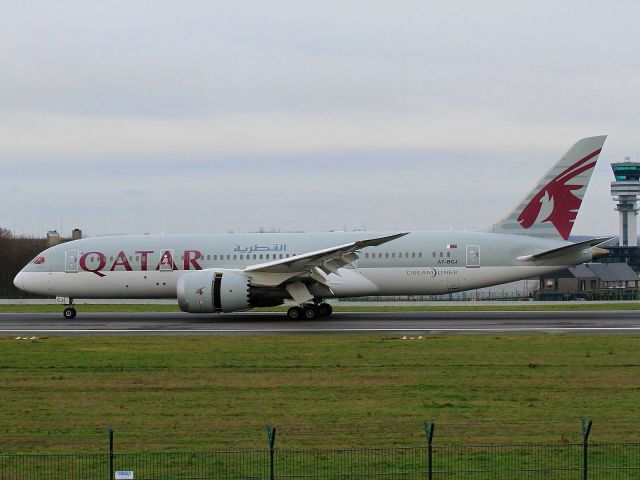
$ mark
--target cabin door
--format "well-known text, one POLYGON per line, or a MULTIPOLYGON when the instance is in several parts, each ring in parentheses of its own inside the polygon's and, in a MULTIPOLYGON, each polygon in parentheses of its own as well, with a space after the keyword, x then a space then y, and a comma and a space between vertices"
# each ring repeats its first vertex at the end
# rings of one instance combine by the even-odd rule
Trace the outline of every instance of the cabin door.
POLYGON ((65 250, 65 272, 69 273, 73 273, 78 272, 78 260, 79 250, 65 250))
POLYGON ((480 267, 480 245, 466 245, 466 268, 476 268, 480 267))

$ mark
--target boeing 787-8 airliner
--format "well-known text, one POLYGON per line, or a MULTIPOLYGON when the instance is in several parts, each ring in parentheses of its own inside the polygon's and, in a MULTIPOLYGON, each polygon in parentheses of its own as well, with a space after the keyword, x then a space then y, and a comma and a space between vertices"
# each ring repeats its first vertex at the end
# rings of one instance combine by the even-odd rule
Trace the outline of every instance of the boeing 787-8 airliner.
POLYGON ((324 299, 376 295, 440 294, 479 288, 545 274, 589 261, 608 252, 598 246, 610 238, 600 238, 578 243, 567 242, 606 136, 583 138, 573 145, 513 210, 485 232, 356 232, 185 235, 125 235, 81 239, 54 246, 41 253, 16 276, 14 282, 18 288, 31 293, 58 298, 65 305, 64 316, 71 319, 76 315, 73 298, 176 298, 182 311, 196 313, 233 312, 264 306, 276 306, 291 298, 295 304, 286 313, 293 319, 332 315, 332 307, 324 299))

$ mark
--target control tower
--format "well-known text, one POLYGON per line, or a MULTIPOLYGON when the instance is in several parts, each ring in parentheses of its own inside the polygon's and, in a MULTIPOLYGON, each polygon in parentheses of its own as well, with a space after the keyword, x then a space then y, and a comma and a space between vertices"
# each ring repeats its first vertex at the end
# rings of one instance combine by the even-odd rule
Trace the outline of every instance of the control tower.
POLYGON ((638 213, 637 198, 640 194, 640 162, 631 162, 629 157, 626 157, 624 162, 614 163, 611 164, 615 178, 615 181, 611 183, 611 193, 613 200, 617 202, 616 209, 619 213, 619 246, 637 246, 637 217, 638 213))

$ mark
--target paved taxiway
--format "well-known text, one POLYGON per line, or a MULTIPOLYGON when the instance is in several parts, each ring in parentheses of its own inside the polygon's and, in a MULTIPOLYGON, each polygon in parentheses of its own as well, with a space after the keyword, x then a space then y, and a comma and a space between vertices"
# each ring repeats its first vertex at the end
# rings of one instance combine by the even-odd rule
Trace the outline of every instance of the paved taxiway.
POLYGON ((176 313, 84 313, 80 310, 76 319, 64 320, 60 314, 42 313, 0 313, 0 335, 221 335, 248 334, 265 335, 319 333, 341 334, 348 333, 415 334, 479 334, 544 332, 549 333, 631 333, 640 334, 640 311, 534 312, 413 312, 336 313, 329 319, 310 321, 303 320, 293 321, 287 319, 283 313, 241 313, 221 315, 196 315, 176 313))

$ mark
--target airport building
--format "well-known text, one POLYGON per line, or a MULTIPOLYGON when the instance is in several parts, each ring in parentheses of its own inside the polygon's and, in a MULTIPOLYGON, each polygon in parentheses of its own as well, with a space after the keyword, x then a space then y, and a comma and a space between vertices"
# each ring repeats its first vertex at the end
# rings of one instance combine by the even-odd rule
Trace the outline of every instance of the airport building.
POLYGON ((616 206, 616 210, 619 214, 619 243, 620 247, 637 247, 638 243, 637 238, 637 217, 638 213, 637 198, 640 193, 640 163, 631 161, 627 156, 624 162, 614 163, 611 166, 616 180, 611 183, 611 193, 613 200, 617 202, 616 206))
POLYGON ((565 270, 544 276, 539 279, 539 288, 534 293, 534 300, 573 300, 577 299, 592 300, 638 300, 638 275, 626 263, 589 263, 579 265, 565 270))
POLYGON ((598 263, 624 263, 630 266, 636 273, 640 273, 640 249, 638 245, 637 220, 638 210, 637 202, 640 195, 640 162, 633 162, 627 157, 624 162, 619 162, 611 164, 615 179, 611 184, 611 195, 616 204, 616 208, 619 218, 619 224, 618 245, 608 246, 609 256, 598 259, 598 263))

